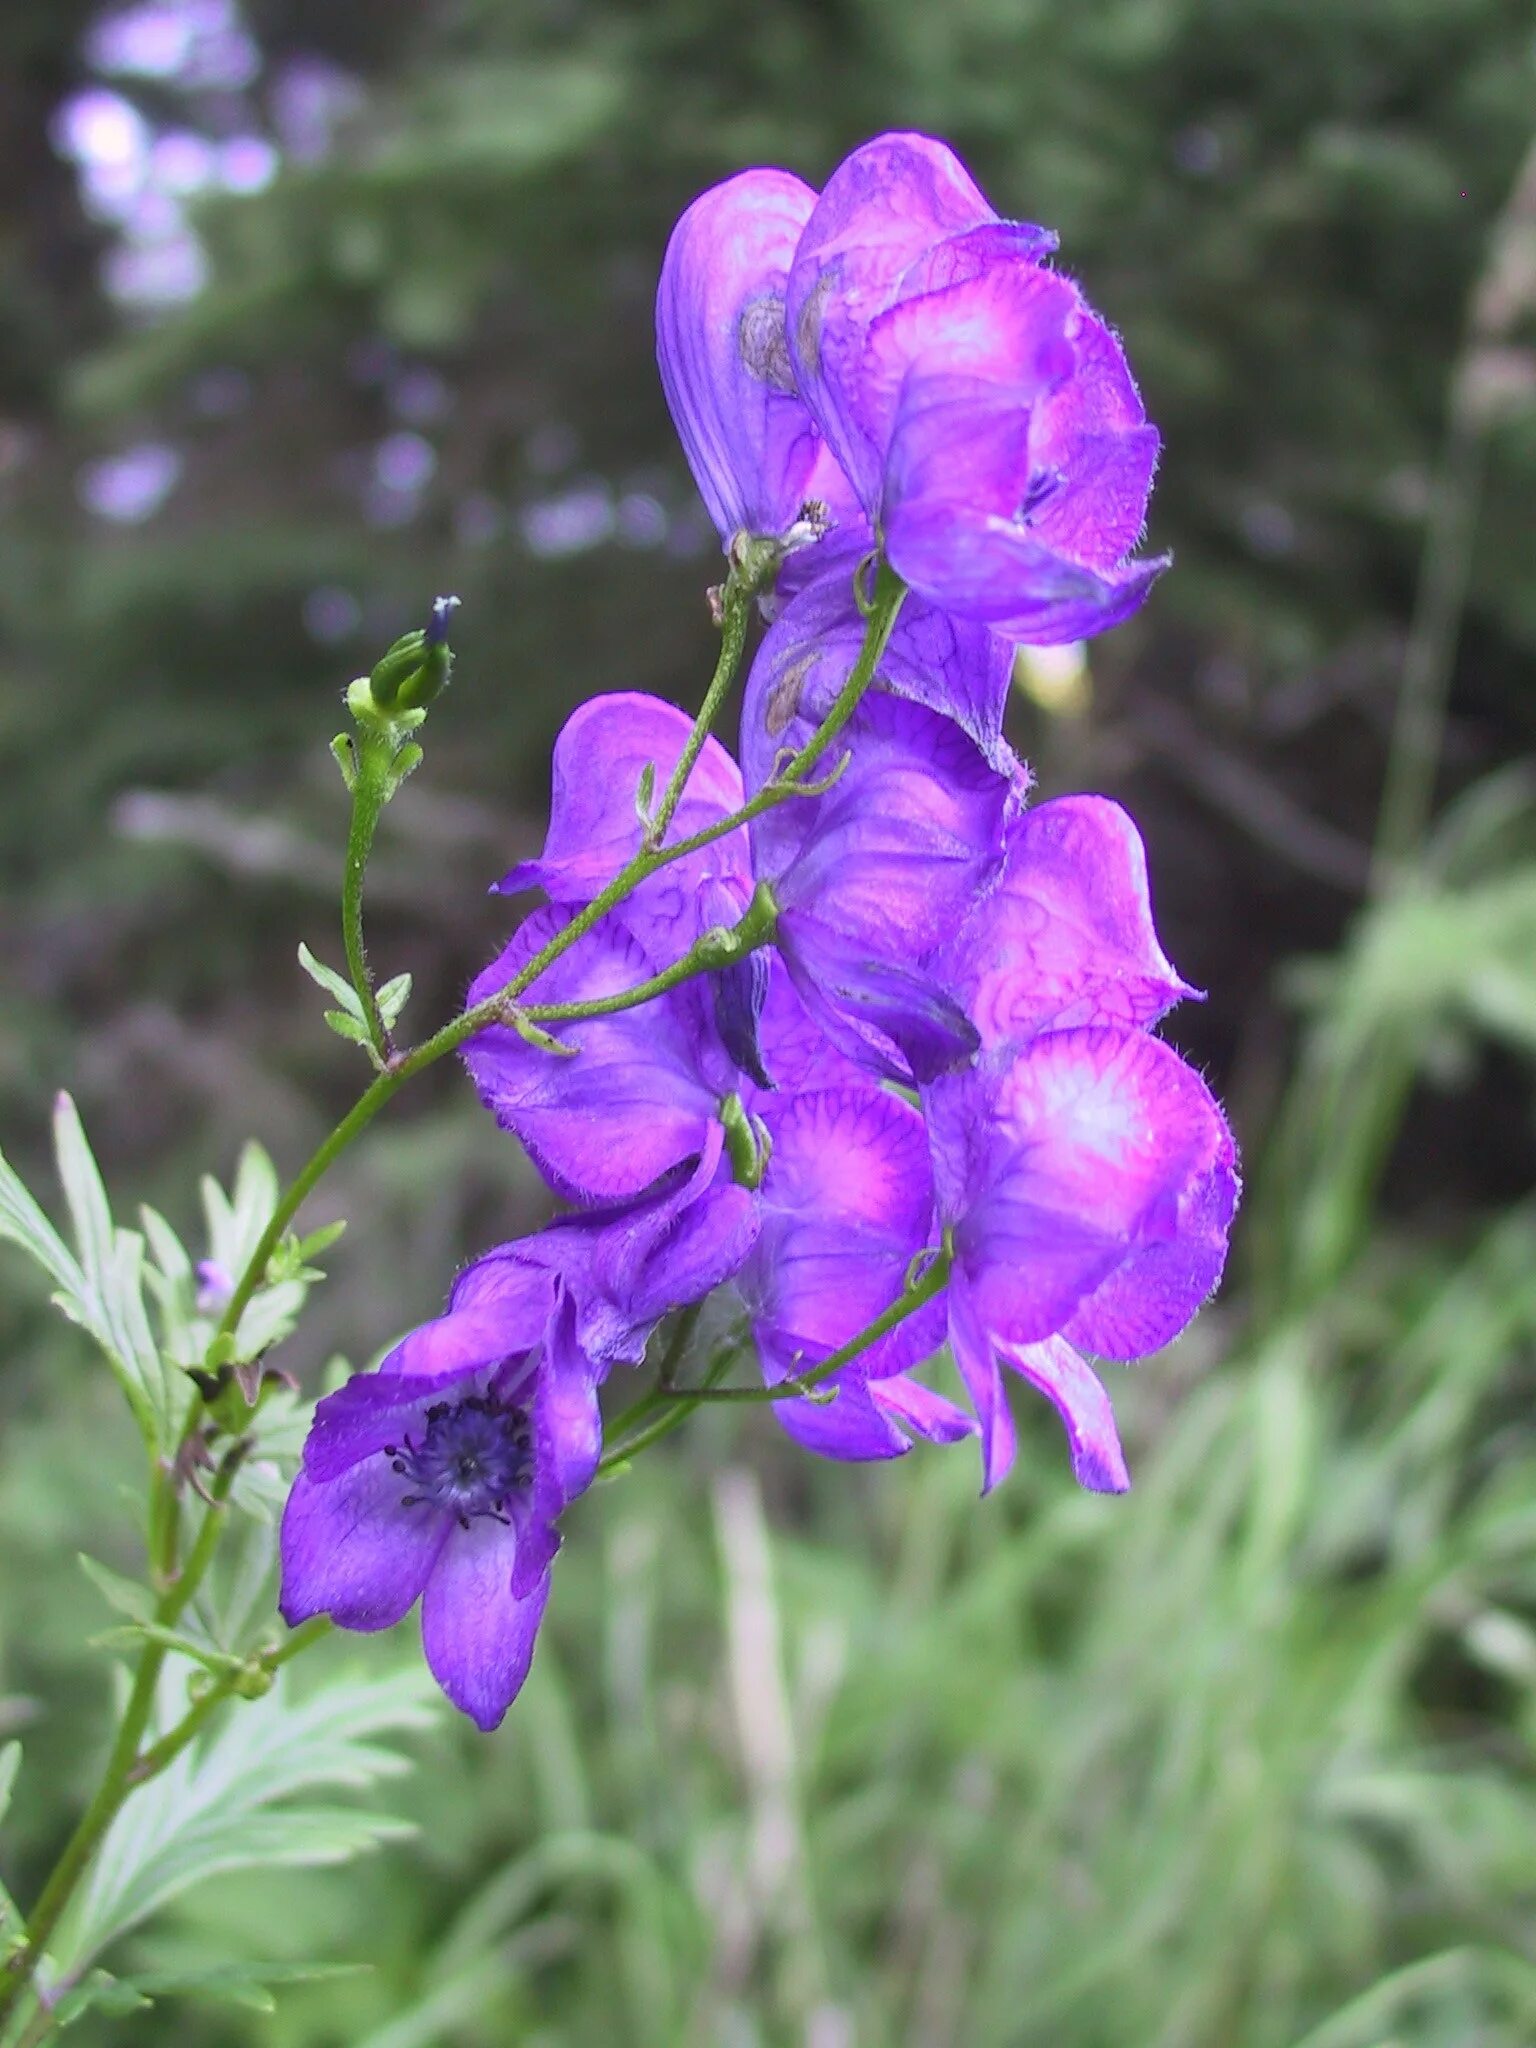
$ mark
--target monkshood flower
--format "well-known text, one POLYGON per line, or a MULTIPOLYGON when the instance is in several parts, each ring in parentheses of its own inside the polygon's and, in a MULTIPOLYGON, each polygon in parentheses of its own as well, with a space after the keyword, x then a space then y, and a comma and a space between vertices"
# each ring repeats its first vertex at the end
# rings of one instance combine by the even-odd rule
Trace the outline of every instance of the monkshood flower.
POLYGON ((1204 1081, 1147 1027, 1190 990, 1173 971, 1155 937, 1140 839, 1125 812, 1105 799, 1081 797, 1045 803, 1013 823, 1004 878, 932 965, 968 1005, 984 1048, 972 1068, 940 1077, 924 1091, 939 1214, 953 1260, 948 1289, 950 1343, 981 1423, 985 1483, 992 1485, 1011 1464, 1015 1440, 998 1367, 1016 1369, 1055 1402, 1066 1424, 1080 1481, 1113 1491, 1127 1483, 1108 1399, 1081 1352, 1124 1361, 1161 1348, 1184 1328, 1219 1279, 1239 1187, 1232 1136, 1204 1081))
POLYGON ((561 1290, 553 1273, 514 1259, 494 1258, 469 1269, 455 1286, 446 1314, 409 1335, 373 1374, 360 1374, 321 1402, 282 1521, 282 1613, 290 1626, 323 1612, 344 1628, 369 1631, 391 1627, 421 1599, 423 1645, 430 1670, 449 1698, 485 1730, 497 1726, 526 1677, 549 1590, 558 1514, 593 1478, 601 1443, 594 1375, 584 1361, 559 1359, 555 1340, 561 1290))
POLYGON ((834 172, 805 225, 792 264, 786 305, 788 342, 798 388, 875 525, 892 566, 914 590, 955 615, 985 623, 1012 640, 1042 644, 1086 638, 1119 622, 1138 608, 1167 559, 1127 560, 1142 531, 1159 446, 1116 338, 1070 280, 1043 265, 1056 237, 1039 227, 1000 220, 948 147, 926 136, 888 133, 855 150, 834 172))
MULTIPOLYGON (((772 1386, 812 1368, 867 1328, 901 1295, 912 1261, 936 1242, 932 1183, 923 1118, 911 1104, 881 1089, 859 1084, 783 1097, 764 1108, 772 1148, 757 1200, 760 1222, 756 1243, 737 1286, 747 1304, 764 1378, 772 1386)), ((947 1444, 975 1433, 976 1425, 955 1405, 911 1377, 909 1369, 934 1353, 944 1340, 943 1304, 935 1302, 902 1322, 827 1381, 835 1400, 789 1399, 774 1403, 774 1414, 790 1436, 810 1450, 841 1460, 877 1460, 904 1454, 916 1436, 947 1444)))
POLYGON ((785 333, 784 304, 790 261, 817 195, 785 171, 756 168, 708 190, 687 209, 673 230, 662 267, 656 310, 658 364, 668 404, 697 484, 724 544, 740 533, 777 540, 796 528, 808 503, 820 505, 841 543, 868 546, 868 523, 796 389, 785 333))
POLYGON ((431 1671, 450 1699, 484 1729, 497 1726, 525 1679, 548 1594, 560 1512, 593 1480, 602 1444, 596 1387, 613 1363, 638 1364, 657 1321, 672 1308, 701 1298, 738 1269, 756 1237, 756 1208, 743 1188, 702 1188, 697 1174, 672 1176, 649 1201, 617 1214, 567 1221, 484 1256, 459 1276, 444 1314, 407 1335, 374 1373, 360 1374, 320 1402, 282 1523, 282 1612, 291 1626, 323 1612, 344 1628, 369 1631, 390 1627, 421 1598, 423 1644, 431 1671))

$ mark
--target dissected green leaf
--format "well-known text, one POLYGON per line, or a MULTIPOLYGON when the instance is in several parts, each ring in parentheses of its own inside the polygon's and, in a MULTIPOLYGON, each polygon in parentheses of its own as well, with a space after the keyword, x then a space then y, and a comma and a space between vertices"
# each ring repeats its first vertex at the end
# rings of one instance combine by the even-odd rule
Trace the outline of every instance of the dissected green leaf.
POLYGON ((377 992, 376 1001, 385 1026, 393 1029, 412 991, 413 979, 409 972, 397 975, 383 984, 377 992))
POLYGON ((348 979, 319 960, 305 944, 301 943, 298 948, 298 959, 304 970, 317 985, 325 991, 358 1023, 363 1023, 363 1011, 359 997, 348 979))
POLYGON ((370 1031, 360 1015, 340 1010, 328 1010, 323 1013, 323 1021, 337 1035, 348 1041, 366 1046, 371 1043, 370 1031))
POLYGON ((78 1562, 87 1577, 113 1609, 140 1623, 147 1623, 153 1618, 156 1604, 155 1597, 149 1588, 116 1572, 82 1551, 78 1556, 78 1562))
POLYGON ((186 1398, 177 1376, 167 1372, 149 1325, 143 1301, 143 1240, 135 1233, 114 1228, 103 1185, 72 1100, 60 1094, 54 1120, 58 1167, 77 1243, 78 1258, 72 1254, 13 1170, 0 1158, 0 1234, 30 1253, 55 1283, 54 1301, 64 1314, 94 1338, 117 1377, 149 1449, 156 1454, 172 1432, 186 1398))
MULTIPOLYGON (((435 1716, 435 1694, 424 1672, 342 1676, 300 1698, 285 1671, 264 1699, 232 1708, 214 1736, 192 1745, 158 1778, 142 1789, 118 1815, 59 1935, 53 1967, 72 1975, 86 1967, 118 1937, 194 1886, 219 1873, 254 1867, 288 1867, 339 1862, 410 1831, 407 1824, 369 1806, 335 1804, 335 1793, 368 1793, 409 1766, 388 1739, 427 1728, 435 1716)), ((185 1707, 182 1673, 172 1669, 162 1683, 159 1726, 172 1726, 185 1707)))

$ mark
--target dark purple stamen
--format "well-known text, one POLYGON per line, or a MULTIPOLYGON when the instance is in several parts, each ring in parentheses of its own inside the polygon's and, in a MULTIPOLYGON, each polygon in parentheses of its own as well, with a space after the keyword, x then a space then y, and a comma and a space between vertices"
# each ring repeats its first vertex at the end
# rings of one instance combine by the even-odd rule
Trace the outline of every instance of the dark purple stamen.
POLYGON ((400 1446, 385 1445, 394 1472, 411 1482, 413 1490, 402 1497, 402 1506, 427 1505, 452 1513, 464 1528, 475 1518, 488 1517, 505 1522, 508 1501, 527 1489, 532 1474, 531 1429, 527 1411, 484 1396, 470 1396, 455 1403, 441 1402, 426 1410, 426 1428, 419 1444, 405 1436, 400 1446))

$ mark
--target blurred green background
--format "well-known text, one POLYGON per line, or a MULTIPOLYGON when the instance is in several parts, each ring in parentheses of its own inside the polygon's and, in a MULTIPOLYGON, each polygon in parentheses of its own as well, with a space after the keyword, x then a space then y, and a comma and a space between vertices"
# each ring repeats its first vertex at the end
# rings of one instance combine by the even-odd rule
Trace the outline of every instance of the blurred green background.
MULTIPOLYGON (((1055 224, 1066 263, 1122 331, 1167 444, 1150 537, 1178 559, 1141 619, 1092 648, 1087 674, 1023 676, 1012 730, 1048 792, 1107 789, 1140 819, 1168 950, 1211 999, 1172 1024, 1233 1107, 1250 1187, 1226 1290, 1176 1351, 1112 1381, 1137 1483, 1124 1502, 1076 1495, 1053 1419, 1031 1408, 1015 1477, 982 1507, 965 1452, 850 1473, 794 1453, 763 1413, 698 1424, 574 1511, 534 1681, 497 1738, 441 1724, 393 1800, 419 1832, 346 1869, 214 1881, 130 1943, 131 1956, 360 1960, 368 1973, 283 1992, 275 2018, 169 2006, 112 2038, 308 2048, 755 2048, 1516 2048, 1536 2041, 1536 1304, 1531 1060, 1536 1048, 1536 14, 1515 0, 432 0, 7 1, 0 22, 0 1101, 7 1151, 42 1180, 49 1093, 75 1093, 127 1216, 142 1198, 192 1228, 197 1173, 256 1132, 290 1170, 361 1082, 294 962, 299 937, 332 958, 343 799, 327 750, 344 685, 442 589, 459 593, 457 681, 431 720, 428 762, 385 819, 370 926, 380 968, 417 975, 410 1021, 444 1016, 506 927, 485 886, 538 839, 552 735, 583 696, 617 686, 698 699, 712 654, 703 590, 718 559, 666 420, 650 353, 650 298, 670 221, 704 183, 752 161, 820 177, 855 140, 896 124, 943 132, 1003 210, 1055 224)), ((8 1258, 0 1298, 0 1728, 27 1741, 5 1875, 28 1897, 86 1785, 108 1704, 100 1606, 71 1553, 135 1564, 130 1431, 107 1380, 8 1258)), ((450 1073, 419 1083, 314 1205, 352 1222, 290 1363, 311 1380, 332 1351, 360 1362, 436 1305, 456 1260, 541 1218, 536 1180, 450 1073)))

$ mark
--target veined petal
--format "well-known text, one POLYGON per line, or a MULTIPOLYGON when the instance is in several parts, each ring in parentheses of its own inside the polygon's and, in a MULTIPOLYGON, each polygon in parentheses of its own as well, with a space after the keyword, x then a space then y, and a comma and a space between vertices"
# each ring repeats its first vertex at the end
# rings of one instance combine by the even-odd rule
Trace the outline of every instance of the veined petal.
MULTIPOLYGON (((919 1111, 896 1096, 866 1085, 809 1092, 785 1099, 764 1111, 772 1146, 759 1197, 762 1234, 740 1283, 770 1379, 816 1363, 859 1334, 901 1296, 912 1258, 936 1240, 925 1131, 919 1111)), ((904 1369, 932 1353, 942 1340, 942 1322, 921 1313, 905 1320, 859 1357, 858 1375, 878 1377, 904 1369)))
POLYGON ((400 1503, 407 1487, 382 1456, 355 1465, 327 1483, 318 1483, 301 1470, 288 1497, 281 1528, 282 1583, 279 1607, 290 1627, 324 1612, 341 1626, 362 1632, 384 1629, 401 1619, 419 1597, 439 1556, 451 1524, 448 1516, 424 1504, 405 1509, 400 1503))
MULTIPOLYGON (((743 704, 741 749, 748 788, 755 793, 771 778, 778 755, 806 744, 853 671, 866 627, 854 599, 851 561, 817 576, 777 617, 753 661, 743 704)), ((913 596, 905 601, 879 667, 875 689, 929 708, 960 725, 995 771, 1017 779, 1023 771, 1001 736, 1012 665, 1012 648, 984 627, 955 618, 913 596)))
POLYGON ((752 169, 715 186, 690 205, 675 227, 664 258, 656 307, 658 361, 667 401, 696 481, 723 542, 742 529, 767 537, 785 533, 808 497, 827 501, 838 518, 856 514, 855 502, 796 388, 785 332, 785 299, 790 261, 816 198, 811 188, 784 170, 752 169))
POLYGON ((864 940, 840 931, 806 911, 781 913, 778 928, 778 948, 808 1009, 841 1053, 868 1071, 890 1079, 927 1081, 969 1060, 980 1043, 975 1028, 959 1005, 929 974, 895 960, 875 958, 864 940))
MULTIPOLYGON (((468 1042, 462 1055, 481 1096, 503 1126, 515 1132, 557 1191, 584 1202, 631 1198, 643 1192, 665 1171, 704 1149, 718 1094, 700 1070, 704 1051, 686 1006, 665 995, 629 1011, 553 1027, 554 1035, 581 1047, 578 1055, 566 1057, 531 1046, 509 1026, 490 1026, 468 1042)), ((588 1000, 632 988, 655 972, 652 962, 620 921, 606 917, 541 976, 529 1000, 551 1002, 588 1000)), ((529 917, 502 955, 470 988, 472 1004, 511 981, 520 967, 569 921, 566 913, 551 911, 529 917)))
POLYGON ((1067 1434, 1074 1474, 1079 1484, 1092 1491, 1115 1493, 1126 1492, 1130 1483, 1113 1411, 1103 1385, 1078 1353, 1062 1337, 1053 1337, 1029 1346, 997 1345, 1000 1358, 1055 1404, 1067 1434))
POLYGON ((524 1599, 514 1597, 511 1586, 516 1540, 513 1531, 486 1517, 451 1531, 427 1583, 422 1610, 423 1645, 430 1670, 449 1699, 487 1732, 499 1724, 526 1679, 549 1590, 548 1572, 524 1599))
POLYGON ((870 441, 859 425, 857 400, 864 337, 872 319, 891 301, 903 272, 937 242, 996 219, 995 213, 952 151, 943 143, 921 134, 889 132, 854 150, 835 170, 807 220, 794 253, 787 294, 787 338, 799 389, 864 504, 872 510, 878 503, 884 448, 870 441))
MULTIPOLYGON (((982 1322, 992 1336, 1016 1343, 1037 1343, 1065 1328, 1076 1310, 1131 1258, 1156 1246, 1173 1247, 1192 1232, 1209 1236, 1213 1194, 1232 1174, 1231 1134, 1202 1080, 1169 1047, 1142 1033, 1105 1028, 1043 1033, 1015 1054, 992 1055, 977 1068, 941 1078, 925 1092, 941 1214, 953 1223, 956 1258, 967 1273, 982 1322)), ((1203 1290, 1184 1310, 1186 1321, 1203 1297, 1203 1290)), ((1180 1269, 1176 1253, 1166 1263, 1170 1276, 1180 1269)))
POLYGON ((752 841, 756 872, 771 884, 782 911, 806 912, 864 946, 875 957, 903 965, 922 960, 953 934, 977 899, 989 892, 1001 874, 1009 824, 1020 804, 1016 782, 995 770, 957 724, 919 705, 881 694, 861 702, 839 744, 847 748, 847 766, 827 792, 779 805, 753 822, 752 841))
POLYGON ((1044 803, 1010 820, 1006 863, 1000 883, 973 912, 933 964, 935 973, 961 997, 987 1048, 1045 1030, 1087 1025, 1150 1026, 1179 999, 1199 994, 1180 979, 1158 943, 1152 916, 1144 850, 1136 826, 1121 806, 1098 796, 1069 796, 1044 803))
POLYGON ((1064 1332, 1074 1344, 1108 1359, 1134 1359, 1168 1345, 1185 1327, 1216 1286, 1225 1263, 1229 1230, 1240 1190, 1234 1150, 1229 1140, 1220 1158, 1181 1202, 1174 1234, 1139 1248, 1075 1311, 1064 1332))

